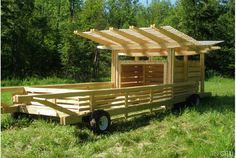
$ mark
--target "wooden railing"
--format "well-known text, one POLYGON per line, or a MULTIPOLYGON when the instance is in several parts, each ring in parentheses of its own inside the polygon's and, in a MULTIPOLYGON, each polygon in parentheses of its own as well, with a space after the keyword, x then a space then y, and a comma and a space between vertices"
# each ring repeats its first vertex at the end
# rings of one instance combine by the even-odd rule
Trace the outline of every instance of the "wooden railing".
POLYGON ((26 106, 36 105, 49 107, 57 111, 70 115, 82 115, 86 114, 95 110, 102 109, 108 111, 112 115, 123 115, 126 117, 137 115, 132 112, 139 112, 145 110, 154 111, 158 109, 162 106, 168 106, 178 102, 184 101, 188 96, 192 94, 197 93, 197 86, 196 82, 186 82, 184 83, 157 85, 142 86, 136 87, 132 87, 109 89, 85 90, 57 89, 53 88, 38 88, 26 87, 24 88, 25 94, 23 95, 17 95, 13 96, 15 104, 22 104, 26 106))

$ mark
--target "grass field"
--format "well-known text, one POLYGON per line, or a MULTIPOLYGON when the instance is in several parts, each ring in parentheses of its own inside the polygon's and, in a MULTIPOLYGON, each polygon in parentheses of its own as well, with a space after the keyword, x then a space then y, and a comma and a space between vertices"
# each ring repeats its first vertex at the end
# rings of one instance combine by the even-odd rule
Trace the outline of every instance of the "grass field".
MULTIPOLYGON (((177 111, 139 117, 126 121, 115 123, 113 124, 109 133, 105 135, 95 135, 88 128, 81 126, 62 126, 55 123, 50 123, 43 120, 37 120, 31 121, 27 119, 14 120, 7 114, 2 115, 1 126, 2 133, 1 136, 1 151, 2 157, 7 157, 11 158, 18 157, 51 157, 66 157, 70 158, 79 157, 136 157, 144 158, 155 157, 165 158, 180 157, 192 158, 215 157, 234 157, 234 102, 235 98, 234 89, 234 80, 220 77, 215 77, 206 81, 206 91, 211 91, 213 94, 212 98, 204 99, 198 107, 190 107, 178 112, 177 111)), ((8 95, 3 95, 1 99, 9 101, 8 95)))

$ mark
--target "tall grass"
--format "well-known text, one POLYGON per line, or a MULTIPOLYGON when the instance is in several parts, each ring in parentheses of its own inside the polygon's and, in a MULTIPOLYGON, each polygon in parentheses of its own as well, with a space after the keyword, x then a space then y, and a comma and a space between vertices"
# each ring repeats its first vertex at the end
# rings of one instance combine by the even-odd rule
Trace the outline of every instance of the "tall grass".
MULTIPOLYGON (((1 85, 2 87, 9 86, 25 86, 40 85, 57 84, 77 83, 81 83, 83 81, 73 79, 71 78, 61 78, 54 76, 49 77, 43 78, 31 77, 23 79, 6 79, 1 81, 1 85)), ((110 79, 110 77, 102 77, 95 79, 91 79, 90 82, 94 82, 109 81, 110 79)))
POLYGON ((9 115, 4 114, 1 121, 2 125, 2 141, 1 143, 2 149, 1 153, 3 157, 85 157, 138 157, 142 158, 157 157, 163 158, 178 157, 190 157, 194 158, 205 157, 233 157, 234 153, 234 80, 220 77, 213 77, 206 81, 206 91, 211 91, 214 95, 210 98, 203 99, 200 105, 196 107, 189 107, 180 111, 168 112, 159 114, 155 114, 139 117, 133 119, 112 124, 111 131, 105 135, 95 135, 88 129, 80 125, 66 126, 62 126, 52 122, 48 122, 39 119, 31 120, 26 118, 17 120, 12 119, 9 115))

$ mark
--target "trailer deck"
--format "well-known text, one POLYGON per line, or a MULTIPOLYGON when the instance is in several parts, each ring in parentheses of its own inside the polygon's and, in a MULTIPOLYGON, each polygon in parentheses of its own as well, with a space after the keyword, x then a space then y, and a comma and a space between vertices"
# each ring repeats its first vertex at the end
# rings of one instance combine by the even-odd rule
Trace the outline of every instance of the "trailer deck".
MULTIPOLYGON (((89 115, 93 111, 102 109, 106 111, 110 114, 112 119, 116 116, 116 118, 126 118, 152 112, 161 111, 171 108, 173 104, 186 101, 186 100, 190 95, 198 93, 198 84, 195 82, 187 82, 183 83, 158 85, 152 85, 135 87, 115 88, 100 89, 92 90, 74 89, 35 87, 23 87, 23 94, 15 94, 13 97, 14 106, 2 106, 2 113, 13 112, 18 112, 37 115, 50 116, 59 118, 62 125, 81 122, 82 117, 89 115)), ((5 88, 5 92, 7 92, 7 88, 5 88)))

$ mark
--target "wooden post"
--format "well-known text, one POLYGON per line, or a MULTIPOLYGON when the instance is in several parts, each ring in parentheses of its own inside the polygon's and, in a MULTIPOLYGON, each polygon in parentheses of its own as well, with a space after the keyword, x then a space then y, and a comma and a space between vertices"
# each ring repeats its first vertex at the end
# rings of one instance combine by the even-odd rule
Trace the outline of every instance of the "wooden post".
MULTIPOLYGON (((167 61, 168 66, 167 64, 168 72, 168 77, 167 75, 168 80, 168 84, 173 84, 174 82, 174 72, 175 58, 175 54, 174 49, 168 49, 168 54, 167 59, 168 63, 167 61)), ((174 93, 175 95, 174 88, 174 87, 172 87, 172 100, 174 97, 174 93)), ((173 105, 172 103, 169 104, 171 105, 167 105, 171 108, 173 105)))
POLYGON ((111 82, 113 82, 115 88, 119 87, 118 86, 117 79, 118 81, 118 75, 117 77, 118 73, 118 53, 114 51, 112 51, 112 56, 111 71, 111 82))
POLYGON ((121 77, 121 66, 119 62, 118 52, 116 55, 116 67, 115 65, 116 69, 116 88, 120 88, 121 87, 120 83, 121 77))
POLYGON ((174 82, 174 72, 175 58, 175 53, 174 49, 168 49, 168 58, 167 56, 168 63, 168 67, 167 65, 168 69, 168 83, 170 84, 174 82))
POLYGON ((184 80, 187 81, 188 79, 188 56, 184 56, 184 80))
POLYGON ((135 56, 134 60, 137 61, 139 61, 139 57, 135 56))
POLYGON ((201 73, 201 77, 200 92, 203 93, 204 91, 204 87, 205 73, 205 54, 201 53, 200 55, 200 59, 201 73))

